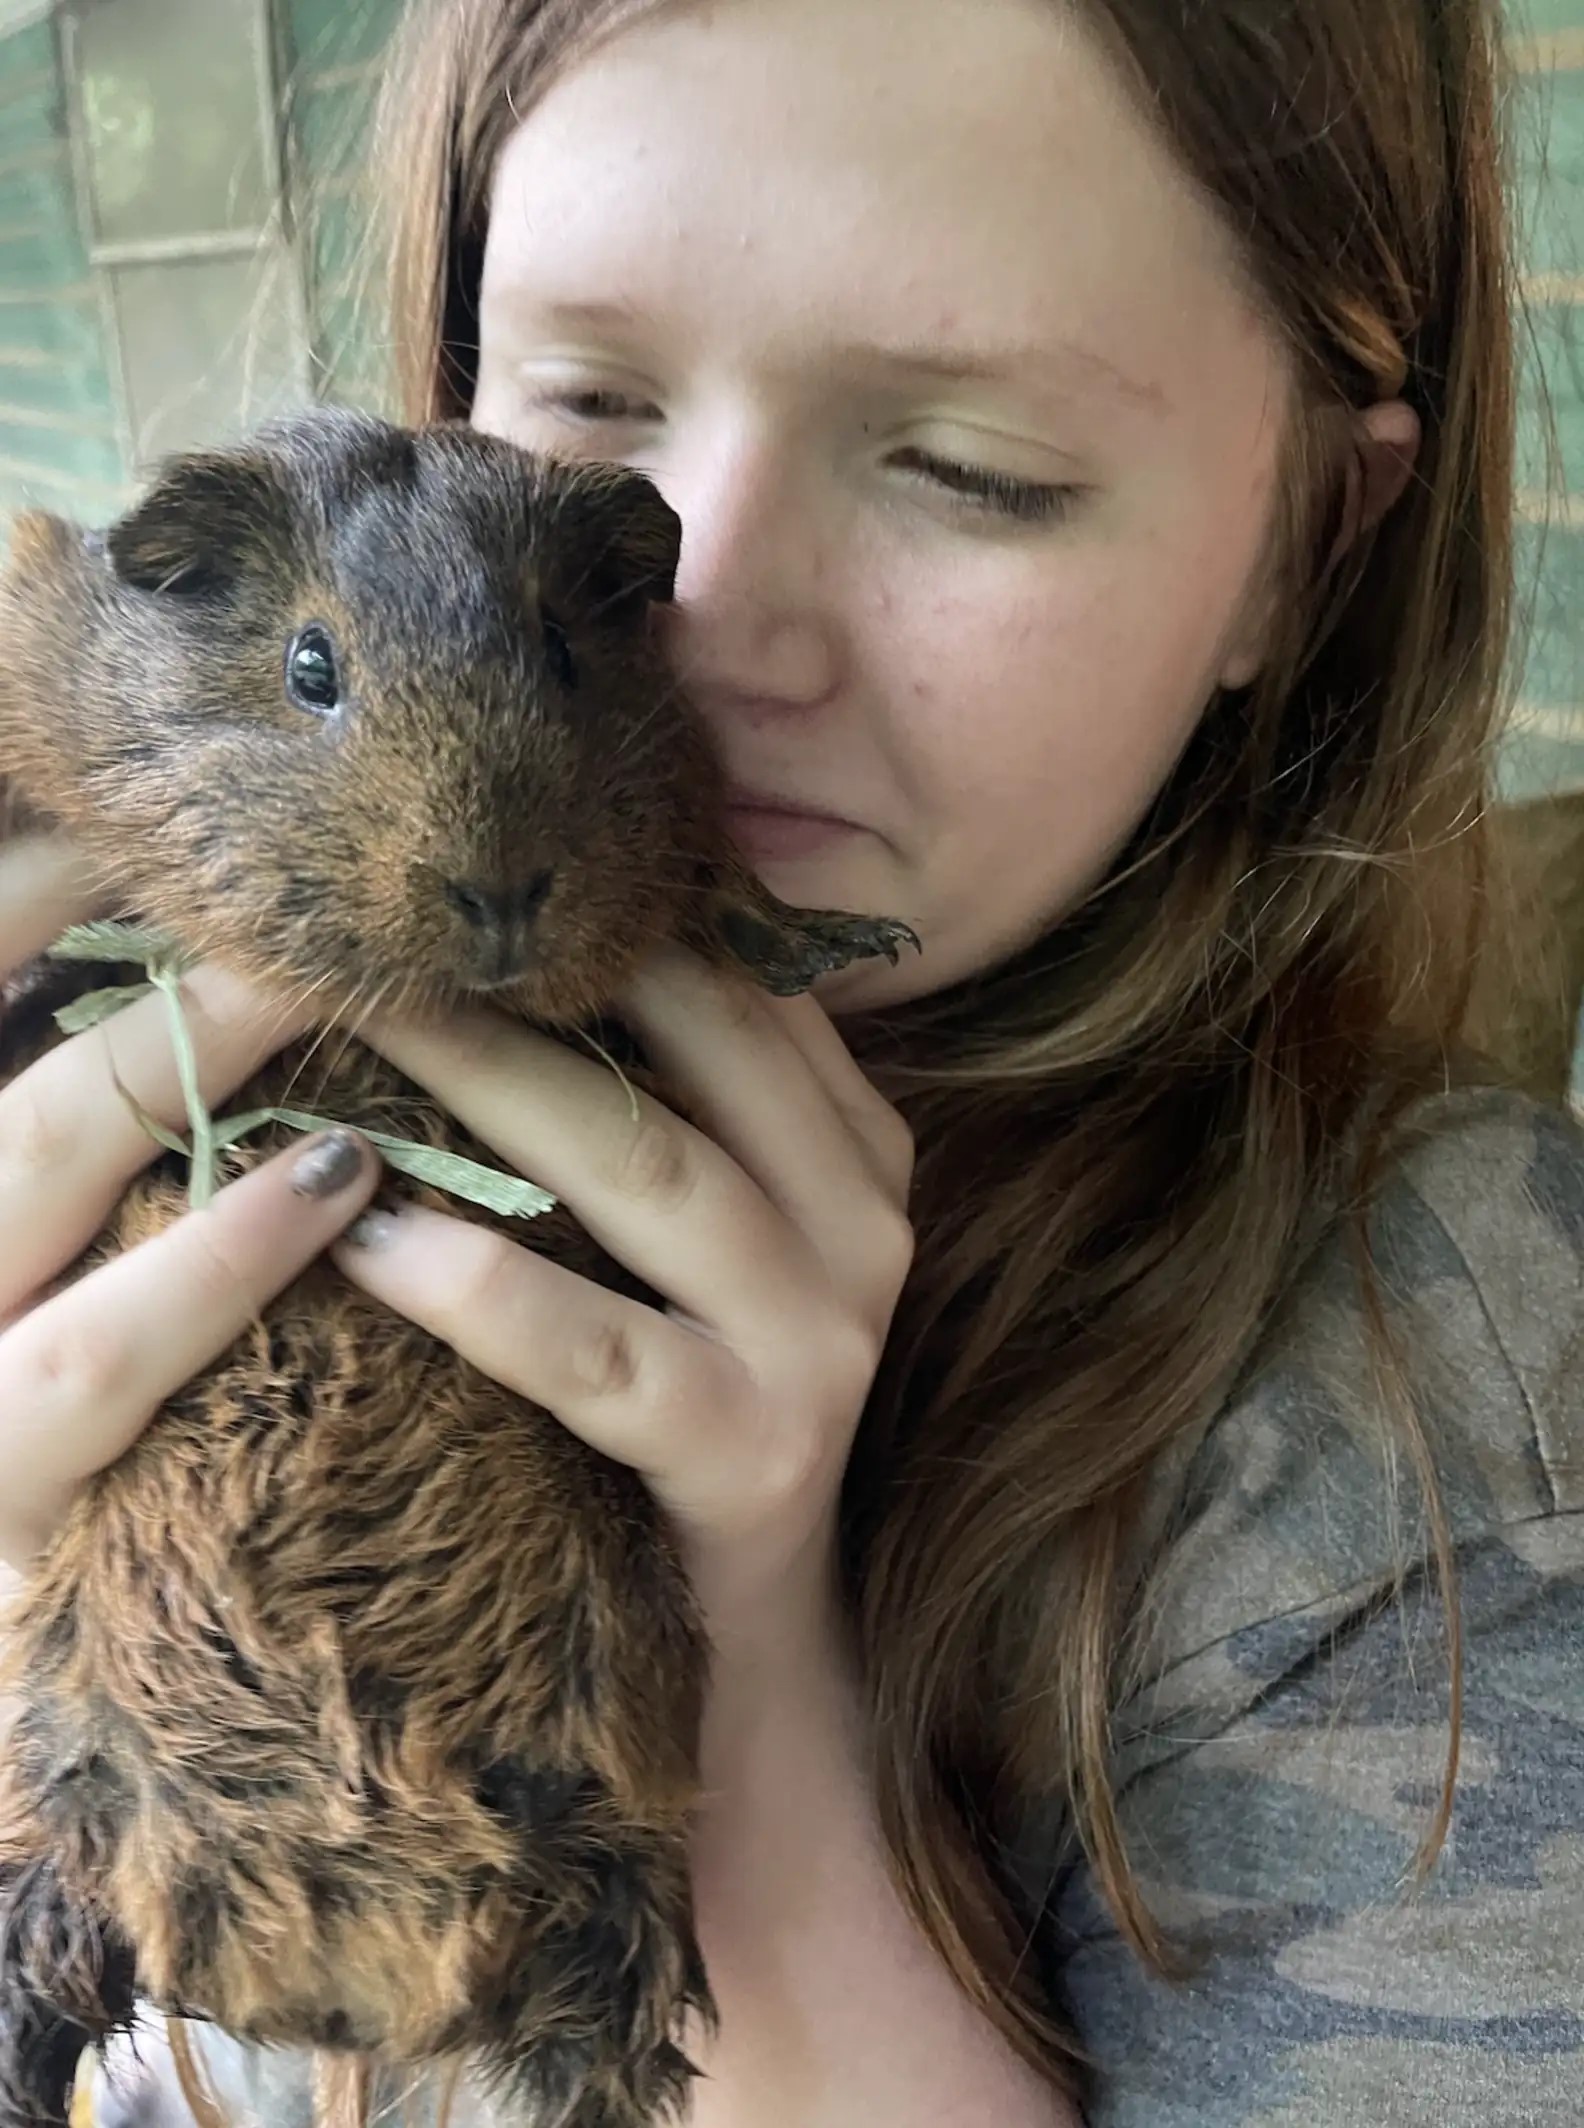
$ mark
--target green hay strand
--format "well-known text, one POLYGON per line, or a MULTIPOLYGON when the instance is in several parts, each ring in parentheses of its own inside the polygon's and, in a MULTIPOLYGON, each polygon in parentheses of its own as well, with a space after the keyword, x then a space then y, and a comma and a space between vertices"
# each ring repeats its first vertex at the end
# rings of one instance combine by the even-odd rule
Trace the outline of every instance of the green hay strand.
MULTIPOLYGON (((217 1187, 217 1155, 270 1122, 307 1133, 346 1126, 344 1120, 286 1107, 270 1107, 219 1119, 212 1118, 199 1090, 196 1057, 180 1000, 179 981, 187 963, 170 940, 154 932, 119 923, 99 922, 71 928, 49 950, 50 957, 68 961, 106 960, 143 961, 149 978, 145 983, 100 989, 71 1001, 55 1013, 56 1024, 68 1035, 98 1025, 154 989, 163 995, 191 1137, 190 1145, 167 1130, 145 1111, 117 1080, 117 1089, 145 1131, 163 1147, 189 1160, 189 1201, 194 1210, 210 1204, 217 1187)), ((533 1218, 555 1208, 556 1198, 526 1180, 441 1149, 373 1130, 361 1130, 388 1165, 411 1178, 506 1217, 533 1218)))

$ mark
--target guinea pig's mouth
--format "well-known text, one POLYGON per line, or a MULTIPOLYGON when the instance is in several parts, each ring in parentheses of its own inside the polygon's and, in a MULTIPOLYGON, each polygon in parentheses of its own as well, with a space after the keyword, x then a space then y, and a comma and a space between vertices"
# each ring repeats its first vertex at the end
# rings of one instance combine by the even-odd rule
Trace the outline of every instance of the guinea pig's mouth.
POLYGON ((538 960, 536 956, 518 960, 498 973, 488 974, 460 973, 457 979, 457 989, 465 996, 487 998, 508 990, 520 989, 524 982, 531 980, 538 967, 538 960))
POLYGON ((542 920, 557 877, 554 866, 544 865, 505 881, 444 877, 437 879, 438 897, 448 918, 444 951, 452 981, 465 993, 487 995, 531 978, 543 962, 542 920))
POLYGON ((519 989, 543 972, 543 953, 536 944, 529 942, 521 945, 504 946, 481 960, 466 960, 460 957, 453 971, 453 978, 459 991, 466 996, 486 998, 510 989, 519 989))

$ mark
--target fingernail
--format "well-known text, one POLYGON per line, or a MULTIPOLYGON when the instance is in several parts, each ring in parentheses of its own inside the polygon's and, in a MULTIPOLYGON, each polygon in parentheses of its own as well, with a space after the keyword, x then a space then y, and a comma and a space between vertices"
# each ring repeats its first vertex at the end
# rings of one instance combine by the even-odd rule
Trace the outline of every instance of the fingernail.
POLYGON ((290 1183, 295 1194, 314 1199, 326 1199, 352 1184, 363 1170, 363 1153, 360 1140, 350 1131, 335 1130, 312 1139, 290 1169, 290 1183))
POLYGON ((386 1247, 396 1234, 397 1222, 393 1216, 381 1210, 370 1210, 361 1215, 347 1229, 342 1238, 350 1246, 372 1251, 386 1247))

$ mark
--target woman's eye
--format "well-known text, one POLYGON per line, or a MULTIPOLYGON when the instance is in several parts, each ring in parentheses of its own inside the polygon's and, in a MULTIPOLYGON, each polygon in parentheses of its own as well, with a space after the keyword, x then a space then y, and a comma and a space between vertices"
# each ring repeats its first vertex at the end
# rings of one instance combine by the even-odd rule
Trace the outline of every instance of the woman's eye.
POLYGON ((898 453, 895 461, 920 474, 966 504, 1020 521, 1034 523, 1062 519, 1083 490, 1071 484, 1037 483, 953 460, 914 448, 898 453))
POLYGON ((566 630, 559 620, 546 609, 541 608, 540 620, 545 657, 552 675, 564 689, 571 691, 577 687, 577 669, 566 630))
POLYGON ((285 663, 285 686, 289 698, 299 709, 322 717, 334 712, 340 705, 341 689, 334 644, 327 630, 317 623, 303 629, 288 644, 285 663))
POLYGON ((644 421, 658 419, 657 411, 613 390, 590 388, 548 394, 541 404, 580 423, 644 421))

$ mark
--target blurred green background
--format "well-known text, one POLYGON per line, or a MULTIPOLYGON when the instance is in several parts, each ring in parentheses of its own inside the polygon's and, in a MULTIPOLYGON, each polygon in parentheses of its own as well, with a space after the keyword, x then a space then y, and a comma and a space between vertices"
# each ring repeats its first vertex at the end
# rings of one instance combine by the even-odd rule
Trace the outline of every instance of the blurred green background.
MULTIPOLYGON (((279 406, 319 396, 380 405, 385 369, 372 311, 358 303, 364 131, 386 44, 406 0, 0 0, 0 518, 24 501, 97 522, 113 515, 160 452, 240 429, 279 406)), ((1584 787, 1584 45, 1584 0, 1512 0, 1508 24, 1518 87, 1512 118, 1521 153, 1521 241, 1528 326, 1519 494, 1523 685, 1501 770, 1508 796, 1584 787)))
POLYGON ((403 12, 403 0, 0 0, 0 513, 26 500, 92 519, 112 514, 161 452, 239 429, 282 405, 322 396, 371 401, 382 391, 380 349, 355 315, 362 140, 389 35, 403 12))
POLYGON ((1521 610, 1526 623, 1524 683, 1504 767, 1512 792, 1584 786, 1584 0, 1515 0, 1509 11, 1520 93, 1512 116, 1521 154, 1520 239, 1523 264, 1527 353, 1519 475, 1521 610))

